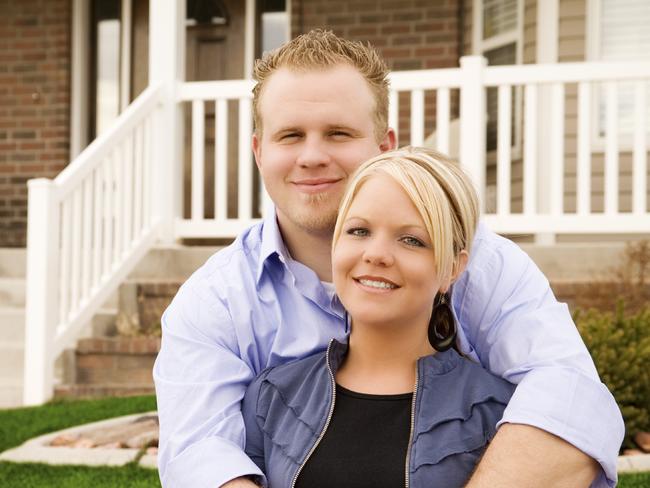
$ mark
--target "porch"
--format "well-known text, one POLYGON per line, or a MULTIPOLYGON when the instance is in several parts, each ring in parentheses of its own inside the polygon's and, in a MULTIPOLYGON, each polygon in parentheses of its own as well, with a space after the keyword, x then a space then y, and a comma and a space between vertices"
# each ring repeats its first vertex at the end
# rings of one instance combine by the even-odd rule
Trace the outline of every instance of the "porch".
MULTIPOLYGON (((183 82, 182 60, 184 33, 178 2, 151 2, 150 86, 127 108, 110 129, 100 136, 54 180, 37 179, 29 182, 24 403, 39 404, 51 397, 54 381, 54 359, 75 342, 84 325, 154 245, 199 238, 231 238, 273 209, 256 174, 250 149, 252 81, 183 82)), ((400 144, 430 145, 455 155, 477 185, 486 224, 499 234, 534 234, 539 242, 550 243, 565 236, 648 234, 650 223, 648 188, 648 87, 650 80, 650 62, 620 63, 577 63, 488 67, 483 57, 461 57, 459 68, 391 73, 389 122, 401 132, 400 144), (399 123, 406 115, 407 125, 399 123)))

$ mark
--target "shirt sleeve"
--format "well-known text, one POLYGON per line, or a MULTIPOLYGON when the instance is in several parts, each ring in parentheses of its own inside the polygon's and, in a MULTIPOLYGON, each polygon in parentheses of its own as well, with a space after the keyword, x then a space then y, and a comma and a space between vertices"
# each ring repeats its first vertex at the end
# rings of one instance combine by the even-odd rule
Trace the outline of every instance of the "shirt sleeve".
POLYGON ((624 425, 620 411, 612 395, 601 381, 591 358, 577 330, 566 305, 556 300, 545 277, 528 256, 515 244, 489 231, 481 223, 466 272, 454 286, 453 303, 461 328, 459 335, 463 352, 477 359, 490 371, 518 385, 500 423, 518 423, 531 425, 556 435, 575 446, 600 463, 603 471, 592 486, 600 487, 615 486, 618 451, 624 436, 624 425))
POLYGON ((241 357, 232 321, 225 306, 217 299, 208 300, 195 291, 191 278, 180 290, 162 317, 162 343, 153 371, 160 424, 160 446, 158 464, 162 486, 166 488, 185 487, 205 487, 216 488, 237 477, 263 474, 244 452, 245 433, 241 409, 241 402, 247 386, 255 375, 252 369, 241 357))

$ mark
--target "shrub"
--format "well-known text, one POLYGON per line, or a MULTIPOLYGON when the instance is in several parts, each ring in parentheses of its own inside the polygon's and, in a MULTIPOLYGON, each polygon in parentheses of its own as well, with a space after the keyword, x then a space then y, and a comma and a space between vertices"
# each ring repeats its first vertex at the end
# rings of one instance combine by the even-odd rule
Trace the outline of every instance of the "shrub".
POLYGON ((615 313, 605 313, 594 310, 586 312, 577 311, 574 318, 583 339, 593 358, 602 380, 612 392, 622 412, 626 428, 626 434, 623 447, 633 447, 632 438, 638 431, 650 431, 650 307, 646 307, 632 315, 626 315, 622 302, 619 302, 615 313))

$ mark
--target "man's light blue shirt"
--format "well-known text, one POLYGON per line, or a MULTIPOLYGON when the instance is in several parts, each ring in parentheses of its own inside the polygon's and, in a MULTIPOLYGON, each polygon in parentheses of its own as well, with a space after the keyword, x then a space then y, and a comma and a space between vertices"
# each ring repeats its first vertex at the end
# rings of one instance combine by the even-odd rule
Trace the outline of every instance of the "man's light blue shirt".
MULTIPOLYGON (((160 425, 159 469, 163 487, 217 487, 239 476, 259 474, 259 469, 243 452, 245 434, 240 404, 249 382, 264 369, 323 350, 331 337, 342 341, 349 331, 339 299, 330 296, 314 271, 289 258, 274 215, 240 235, 233 244, 212 256, 182 287, 162 317, 163 340, 154 370, 160 425)), ((517 245, 489 231, 481 224, 478 228, 467 269, 453 287, 452 302, 459 324, 460 350, 496 374, 518 385, 500 423, 529 424, 561 437, 598 461, 603 468, 593 487, 615 486, 617 453, 625 432, 621 414, 609 390, 601 383, 593 363, 573 323, 566 305, 557 302, 544 275, 517 245)))

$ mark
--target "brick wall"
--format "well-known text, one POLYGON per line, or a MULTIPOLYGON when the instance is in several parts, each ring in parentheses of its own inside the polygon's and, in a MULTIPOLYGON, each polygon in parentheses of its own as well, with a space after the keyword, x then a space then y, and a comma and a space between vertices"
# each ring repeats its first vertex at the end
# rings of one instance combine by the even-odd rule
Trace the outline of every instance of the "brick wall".
POLYGON ((70 43, 71 17, 71 0, 22 0, 0 2, 0 247, 19 247, 25 245, 27 202, 26 181, 32 177, 41 176, 53 177, 67 164, 69 151, 70 43))
MULTIPOLYGON (((292 0, 292 35, 295 36, 315 28, 326 28, 345 38, 371 42, 382 54, 391 70, 431 69, 458 66, 459 52, 459 0, 296 0, 292 0)), ((400 144, 408 143, 410 101, 408 93, 400 96, 400 144)), ((435 93, 427 93, 425 97, 425 137, 435 129, 435 93)))

